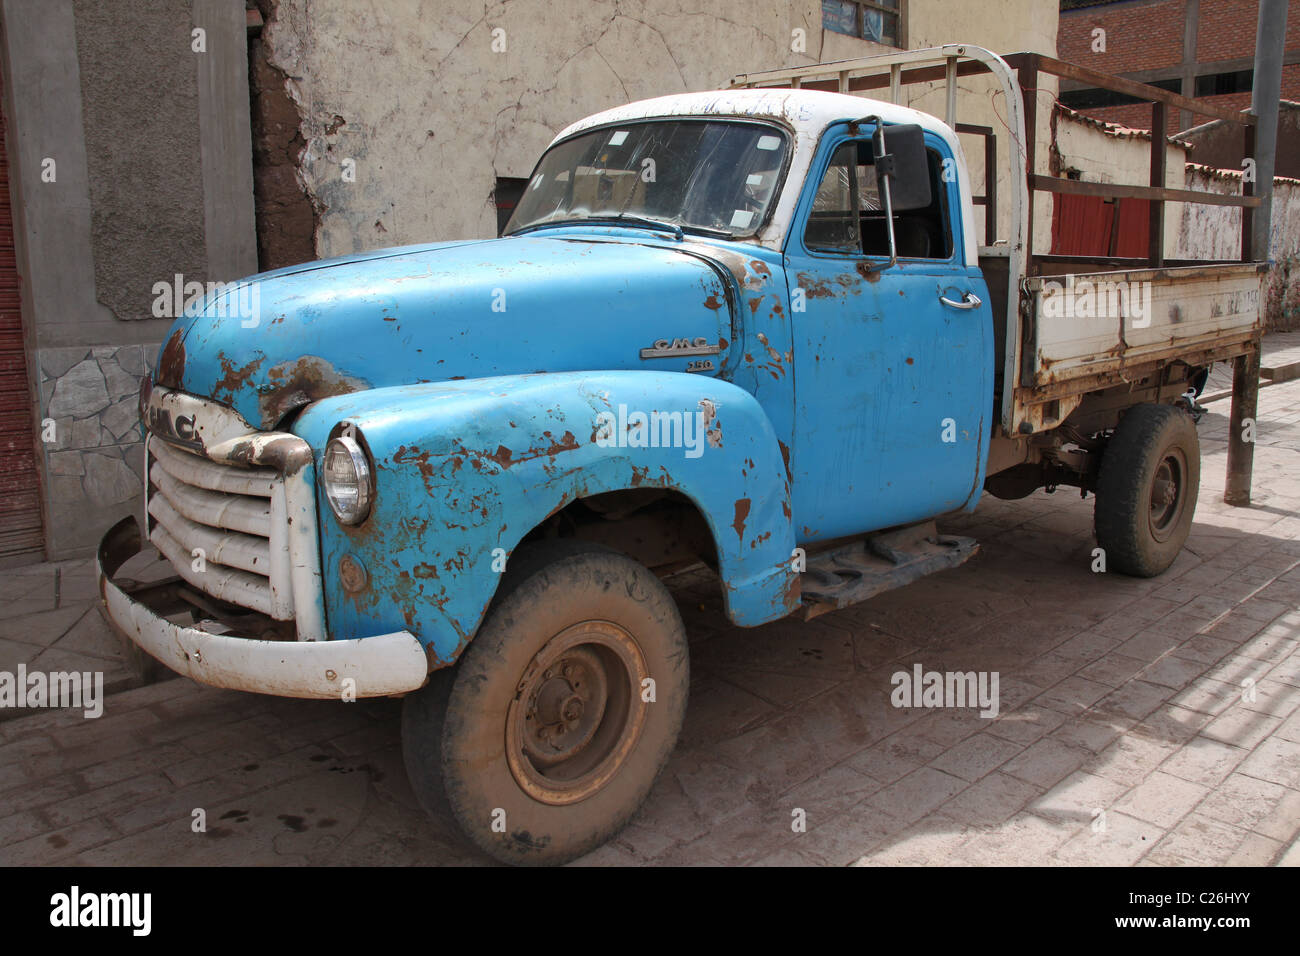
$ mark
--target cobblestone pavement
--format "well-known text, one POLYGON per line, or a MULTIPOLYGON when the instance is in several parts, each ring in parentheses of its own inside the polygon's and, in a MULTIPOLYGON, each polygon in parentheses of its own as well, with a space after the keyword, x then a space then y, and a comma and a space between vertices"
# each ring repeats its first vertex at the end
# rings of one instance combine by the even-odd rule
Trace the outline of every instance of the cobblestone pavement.
MULTIPOLYGON (((619 838, 578 863, 595 864, 1300 864, 1300 381, 1261 390, 1253 507, 1235 510, 1222 504, 1228 402, 1216 402, 1201 423, 1204 467, 1196 524, 1184 553, 1168 573, 1150 581, 1092 572, 1091 504, 1068 489, 1007 503, 986 497, 975 514, 944 522, 944 530, 976 536, 983 552, 965 566, 809 623, 785 621, 747 630, 725 623, 713 582, 700 573, 673 584, 693 641, 692 697, 682 741, 641 815, 619 838), (987 720, 971 709, 904 709, 891 706, 892 675, 919 664, 926 670, 999 672, 1000 714, 987 720), (791 827, 798 809, 806 815, 806 833, 791 827)), ((0 864, 480 864, 486 861, 418 810, 400 762, 397 701, 327 702, 281 700, 206 688, 179 679, 111 695, 100 720, 49 711, 0 721, 0 864), (206 812, 206 834, 190 828, 196 808, 206 812)), ((111 637, 94 613, 87 561, 0 574, 0 657, 58 670, 64 652, 98 659, 121 686, 111 637)))

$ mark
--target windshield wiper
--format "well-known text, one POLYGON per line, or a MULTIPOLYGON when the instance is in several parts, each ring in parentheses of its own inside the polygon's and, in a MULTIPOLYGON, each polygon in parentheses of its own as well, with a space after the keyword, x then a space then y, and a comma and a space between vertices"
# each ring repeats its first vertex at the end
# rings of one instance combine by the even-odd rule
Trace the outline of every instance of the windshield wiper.
POLYGON ((644 227, 671 232, 680 242, 684 237, 682 226, 669 222, 648 217, 621 213, 614 216, 600 217, 602 216, 590 217, 594 219, 602 219, 619 223, 644 227))
POLYGON ((683 228, 676 224, 647 217, 623 214, 575 217, 537 222, 513 230, 509 235, 516 235, 543 228, 567 226, 586 223, 611 223, 635 226, 670 232, 680 241, 684 239, 683 228))
POLYGON ((713 237, 729 239, 734 238, 733 234, 728 230, 699 226, 689 224, 682 227, 684 231, 713 237))

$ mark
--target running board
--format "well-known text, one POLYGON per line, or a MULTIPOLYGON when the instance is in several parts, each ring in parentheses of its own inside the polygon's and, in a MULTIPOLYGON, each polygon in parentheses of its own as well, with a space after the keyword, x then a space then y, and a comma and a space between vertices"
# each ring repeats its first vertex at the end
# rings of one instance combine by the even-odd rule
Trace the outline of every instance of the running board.
POLYGON ((933 520, 872 535, 853 543, 811 556, 807 569, 801 577, 805 619, 862 602, 883 592, 907 585, 926 575, 959 566, 978 552, 978 543, 972 538, 939 534, 933 520))

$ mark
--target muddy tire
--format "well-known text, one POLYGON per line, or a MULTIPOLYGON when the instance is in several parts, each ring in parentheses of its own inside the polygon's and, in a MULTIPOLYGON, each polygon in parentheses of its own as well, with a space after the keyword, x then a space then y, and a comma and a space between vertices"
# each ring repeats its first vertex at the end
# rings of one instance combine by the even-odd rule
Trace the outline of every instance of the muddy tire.
POLYGON ((1094 519, 1098 545, 1104 549, 1108 569, 1139 577, 1150 577, 1160 574, 1172 564, 1185 543, 1193 521, 1200 481, 1200 448, 1195 424, 1185 411, 1170 405, 1143 404, 1134 407, 1126 413, 1104 451, 1096 492, 1094 519))
POLYGON ((404 699, 402 719, 403 758, 415 793, 426 810, 435 815, 449 811, 468 839, 496 859, 510 864, 551 865, 564 863, 596 849, 625 826, 646 798, 675 745, 686 708, 689 677, 686 634, 672 597, 649 570, 617 552, 583 543, 559 541, 522 549, 513 557, 486 619, 454 668, 436 673, 426 687, 404 699), (653 678, 654 702, 643 700, 644 678, 653 678))

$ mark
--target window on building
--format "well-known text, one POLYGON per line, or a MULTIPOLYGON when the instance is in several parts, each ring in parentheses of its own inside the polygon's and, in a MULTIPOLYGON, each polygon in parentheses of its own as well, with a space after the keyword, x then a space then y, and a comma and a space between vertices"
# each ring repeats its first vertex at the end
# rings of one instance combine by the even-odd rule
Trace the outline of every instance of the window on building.
MULTIPOLYGON (((1114 91, 1096 88, 1060 92, 1059 101, 1073 110, 1084 110, 1149 102, 1138 97, 1114 91)), ((1160 80, 1148 81, 1146 85, 1177 93, 1181 93, 1181 79, 1172 78, 1160 80)))
POLYGON ((1243 70, 1232 72, 1202 75, 1195 77, 1195 96, 1199 97, 1248 92, 1253 91, 1253 70, 1243 70))
POLYGON ((894 47, 901 47, 901 21, 903 0, 822 0, 824 29, 894 47))

